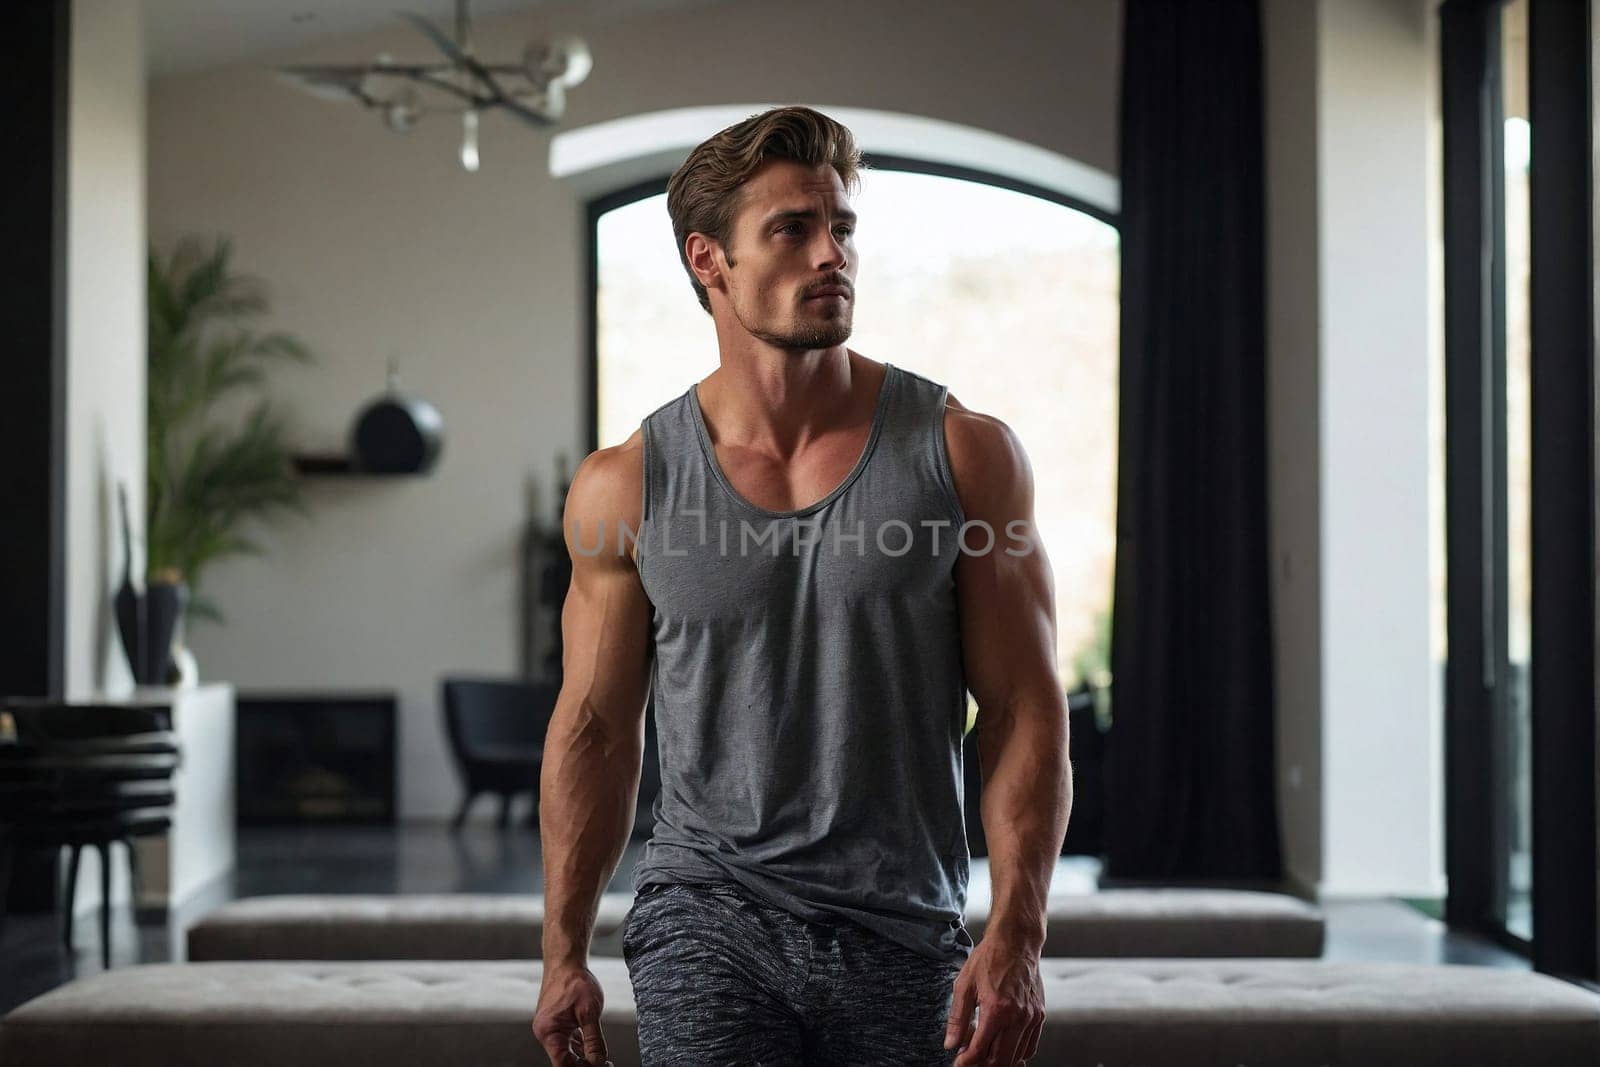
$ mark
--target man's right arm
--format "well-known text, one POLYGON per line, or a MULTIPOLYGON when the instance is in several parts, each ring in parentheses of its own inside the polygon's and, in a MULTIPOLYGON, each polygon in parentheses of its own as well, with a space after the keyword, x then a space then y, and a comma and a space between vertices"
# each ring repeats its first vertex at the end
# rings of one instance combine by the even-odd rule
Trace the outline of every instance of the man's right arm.
POLYGON ((631 832, 640 778, 649 661, 651 609, 632 557, 632 532, 640 528, 641 453, 637 431, 626 443, 590 454, 579 466, 567 495, 563 532, 573 565, 572 580, 562 611, 563 682, 547 735, 540 784, 540 825, 545 884, 544 967, 585 966, 599 898, 615 870, 631 832))

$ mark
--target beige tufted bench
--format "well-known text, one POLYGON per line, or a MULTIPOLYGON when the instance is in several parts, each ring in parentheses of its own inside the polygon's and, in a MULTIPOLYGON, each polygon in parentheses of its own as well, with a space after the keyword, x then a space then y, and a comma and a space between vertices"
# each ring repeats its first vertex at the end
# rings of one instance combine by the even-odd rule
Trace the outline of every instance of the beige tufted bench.
MULTIPOLYGON (((1127 888, 1052 897, 1047 900, 1047 930, 1043 956, 1055 958, 1188 957, 1321 957, 1325 941, 1325 919, 1319 907, 1286 894, 1226 889, 1164 888, 1127 888)), ((965 922, 975 941, 981 938, 987 919, 987 905, 969 908, 965 922)))
MULTIPOLYGON (((360 960, 413 959, 465 960, 538 959, 542 953, 544 907, 541 895, 460 894, 416 895, 288 895, 241 898, 216 909, 187 930, 187 958, 192 961, 283 959, 360 960)), ((632 894, 610 893, 601 896, 591 947, 592 956, 621 956, 621 927, 633 902, 632 894)))
MULTIPOLYGON (((1454 965, 1334 964, 1295 960, 1123 960, 1045 960, 1047 1020, 1035 1065, 1054 1067, 1576 1067, 1600 1060, 1600 996, 1539 974, 1454 965)), ((128 1067, 361 1067, 403 1064, 409 1067, 545 1065, 530 1029, 541 968, 537 961, 369 962, 262 961, 147 965, 94 974, 41 996, 0 1019, 0 1063, 44 1067, 107 1063, 128 1067)), ((603 1022, 614 1067, 634 1067, 640 1062, 631 989, 622 959, 594 959, 591 966, 607 992, 603 1022)))
MULTIPOLYGON (((271 959, 538 959, 542 946, 543 898, 537 895, 450 894, 385 896, 303 895, 244 898, 217 909, 188 929, 188 959, 196 961, 271 959)), ((1045 957, 1319 957, 1323 948, 1326 926, 1319 908, 1287 895, 1233 890, 1171 889, 1119 889, 1050 899, 1045 957)), ((597 956, 620 956, 621 928, 633 900, 630 894, 603 894, 590 953, 597 956)), ((975 939, 981 938, 987 915, 982 905, 968 909, 967 926, 975 939)))
MULTIPOLYGON (((242 963, 155 964, 98 972, 43 995, 0 1018, 0 1064, 33 1067, 79 1067, 97 1062, 127 1067, 472 1067, 549 1066, 530 1029, 540 986, 537 962, 341 962, 261 961, 242 963)), ((631 986, 622 959, 596 959, 591 966, 607 991, 602 1023, 615 1067, 639 1063, 631 986)))

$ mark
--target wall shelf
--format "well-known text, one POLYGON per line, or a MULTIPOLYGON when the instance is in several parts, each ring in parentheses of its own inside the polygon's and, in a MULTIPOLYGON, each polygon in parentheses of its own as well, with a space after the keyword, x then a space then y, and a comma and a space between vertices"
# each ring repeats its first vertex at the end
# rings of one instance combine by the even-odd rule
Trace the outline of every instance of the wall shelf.
POLYGON ((402 477, 420 477, 428 471, 406 472, 371 471, 359 469, 348 455, 327 453, 302 453, 291 456, 295 473, 301 476, 354 476, 383 478, 402 477))
POLYGON ((354 474, 354 465, 348 456, 337 454, 306 454, 293 454, 292 460, 296 473, 302 475, 354 474))

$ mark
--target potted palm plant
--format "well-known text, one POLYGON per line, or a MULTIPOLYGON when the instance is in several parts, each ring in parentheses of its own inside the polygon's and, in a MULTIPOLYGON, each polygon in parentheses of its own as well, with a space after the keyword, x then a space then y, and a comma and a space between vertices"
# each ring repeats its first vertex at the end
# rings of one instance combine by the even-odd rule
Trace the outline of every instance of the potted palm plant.
POLYGON ((306 515, 301 487, 294 474, 286 422, 261 391, 264 368, 273 361, 313 362, 308 347, 286 333, 256 329, 252 322, 269 311, 265 285, 255 277, 232 270, 230 240, 219 238, 210 246, 192 236, 179 241, 165 259, 152 248, 148 260, 147 636, 153 677, 138 680, 155 684, 193 681, 192 659, 182 647, 185 623, 196 616, 224 623, 222 611, 199 590, 203 570, 213 561, 234 554, 260 555, 261 547, 241 531, 247 518, 274 516, 288 509, 306 515), (218 420, 215 409, 222 397, 253 392, 258 396, 243 419, 218 420), (174 646, 187 671, 164 651, 174 646))

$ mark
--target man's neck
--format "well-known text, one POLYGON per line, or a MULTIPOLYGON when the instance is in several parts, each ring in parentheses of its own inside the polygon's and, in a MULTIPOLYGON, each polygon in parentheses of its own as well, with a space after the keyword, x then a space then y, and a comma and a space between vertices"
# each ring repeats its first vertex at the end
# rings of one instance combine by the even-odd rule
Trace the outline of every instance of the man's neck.
POLYGON ((719 441, 788 455, 820 435, 842 429, 869 418, 883 370, 878 364, 841 346, 797 355, 723 353, 721 366, 698 385, 697 396, 708 420, 715 422, 719 441))

